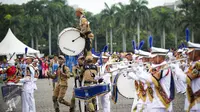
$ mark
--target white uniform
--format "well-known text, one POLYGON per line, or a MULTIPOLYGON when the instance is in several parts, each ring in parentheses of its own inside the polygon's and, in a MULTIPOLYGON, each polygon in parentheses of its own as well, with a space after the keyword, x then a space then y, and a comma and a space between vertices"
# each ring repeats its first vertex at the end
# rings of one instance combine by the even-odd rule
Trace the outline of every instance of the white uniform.
MULTIPOLYGON (((140 81, 143 83, 144 90, 146 90, 147 90, 148 86, 147 84, 148 80, 147 81, 148 78, 146 77, 151 77, 150 74, 149 74, 146 72, 144 71, 146 71, 143 66, 141 67, 138 66, 136 70, 133 71, 136 71, 137 79, 134 79, 140 81)), ((144 112, 148 112, 150 107, 148 106, 153 102, 151 102, 149 97, 147 91, 146 92, 146 98, 144 102, 141 98, 140 98, 137 103, 137 112, 141 112, 140 111, 144 112)))
MULTIPOLYGON (((108 93, 102 96, 100 96, 101 104, 102 104, 103 112, 110 112, 110 100, 111 92, 108 93)), ((111 81, 110 77, 111 79, 111 74, 109 73, 107 73, 106 68, 106 64, 103 64, 101 68, 100 66, 100 74, 103 79, 103 82, 107 84, 110 84, 111 87, 111 81)))
MULTIPOLYGON (((132 108, 131 108, 131 112, 134 111, 135 108, 137 108, 137 111, 142 110, 143 103, 142 102, 141 99, 138 99, 138 96, 136 95, 133 101, 132 108), (138 101, 139 100, 139 101, 138 101)), ((139 77, 137 75, 138 75, 138 72, 136 72, 137 70, 133 68, 133 70, 136 73, 130 72, 127 74, 128 75, 128 78, 135 80, 135 81, 139 81, 139 77)), ((127 71, 128 69, 132 69, 132 68, 128 68, 127 71)), ((138 94, 138 93, 137 93, 138 94)))
MULTIPOLYGON (((200 78, 196 78, 196 79, 191 80, 191 86, 193 93, 194 93, 200 90, 200 78)), ((178 74, 177 75, 178 79, 179 77, 184 83, 188 82, 185 80, 187 79, 187 75, 178 67, 175 68, 175 69, 177 73, 180 73, 178 74)), ((199 112, 200 110, 200 102, 195 102, 195 103, 190 110, 190 112, 199 112)), ((184 110, 188 111, 189 110, 189 106, 190 104, 188 100, 187 93, 186 94, 185 102, 185 106, 184 110)), ((194 62, 192 63, 190 64, 193 65, 196 63, 194 62)))
MULTIPOLYGON (((148 107, 148 112, 171 112, 172 110, 172 103, 171 101, 168 108, 166 108, 166 107, 161 101, 156 92, 156 88, 154 83, 153 82, 152 77, 154 76, 150 76, 145 77, 141 77, 143 78, 152 84, 153 94, 153 100, 151 104, 150 102, 148 106, 147 109, 148 107)), ((161 78, 159 82, 164 90, 168 97, 169 99, 170 93, 170 87, 171 77, 172 73, 171 75, 171 70, 169 70, 169 73, 168 70, 164 70, 163 72, 163 76, 161 78), (166 74, 168 73, 168 75, 166 74)), ((153 67, 158 66, 160 65, 153 65, 153 67)), ((164 62, 160 64, 166 63, 167 62, 164 62)))
MULTIPOLYGON (((176 87, 177 93, 185 93, 186 91, 186 84, 184 84, 184 82, 180 80, 180 78, 175 74, 180 74, 180 72, 176 72, 178 71, 175 69, 172 69, 174 78, 174 80, 176 87)), ((175 68, 175 66, 178 70, 178 68, 180 69, 179 67, 179 63, 177 63, 170 66, 173 66, 175 68)))
POLYGON ((22 79, 19 81, 24 83, 22 89, 22 112, 36 112, 35 103, 34 94, 34 90, 38 89, 37 88, 36 84, 35 83, 34 74, 35 76, 35 70, 32 65, 28 65, 26 68, 26 72, 27 70, 27 68, 28 66, 30 70, 30 74, 27 74, 27 71, 26 73, 23 79, 22 79))

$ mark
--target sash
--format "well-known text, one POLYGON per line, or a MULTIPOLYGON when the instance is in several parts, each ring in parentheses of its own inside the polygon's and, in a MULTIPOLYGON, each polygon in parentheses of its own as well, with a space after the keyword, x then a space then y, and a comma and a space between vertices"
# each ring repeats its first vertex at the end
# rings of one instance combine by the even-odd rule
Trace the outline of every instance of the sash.
POLYGON ((135 81, 135 86, 137 93, 139 90, 139 86, 137 81, 135 81))
MULTIPOLYGON (((166 108, 166 109, 169 108, 170 104, 170 103, 173 99, 168 98, 167 94, 166 93, 160 83, 158 79, 156 79, 153 75, 152 80, 155 86, 156 93, 158 97, 163 104, 166 108)), ((167 76, 169 72, 169 71, 168 69, 167 76)), ((162 77, 162 73, 161 71, 161 75, 162 77)))
POLYGON ((139 82, 139 94, 138 95, 140 99, 144 102, 146 101, 146 90, 144 90, 144 83, 140 81, 139 82))
POLYGON ((112 100, 114 103, 115 105, 117 103, 118 99, 118 93, 117 84, 117 80, 119 76, 119 74, 117 75, 116 76, 114 80, 113 88, 112 93, 112 100))
POLYGON ((154 97, 153 96, 153 89, 151 87, 149 82, 146 82, 148 87, 147 88, 147 94, 149 98, 149 99, 152 103, 154 97))
POLYGON ((170 98, 172 101, 175 97, 175 84, 172 72, 171 70, 171 78, 170 82, 171 80, 170 85, 170 98))
POLYGON ((194 93, 191 87, 191 82, 192 80, 188 75, 186 80, 187 84, 187 90, 186 88, 188 102, 190 103, 188 108, 187 112, 189 112, 192 107, 197 103, 200 102, 200 90, 199 90, 194 93))

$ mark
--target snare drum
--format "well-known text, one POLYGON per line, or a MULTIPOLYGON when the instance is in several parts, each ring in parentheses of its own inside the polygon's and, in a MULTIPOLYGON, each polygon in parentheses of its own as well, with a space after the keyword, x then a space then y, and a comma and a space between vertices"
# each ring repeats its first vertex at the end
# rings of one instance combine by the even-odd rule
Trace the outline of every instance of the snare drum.
POLYGON ((1 87, 2 93, 4 100, 5 101, 6 101, 18 96, 21 96, 22 88, 22 86, 18 85, 5 85, 7 86, 3 86, 1 87))
POLYGON ((101 84, 97 85, 88 86, 77 88, 74 89, 75 95, 75 97, 83 100, 90 100, 90 99, 100 95, 106 94, 106 93, 110 92, 110 85, 108 84, 101 84))
POLYGON ((80 36, 80 31, 78 29, 74 28, 67 28, 63 30, 59 35, 58 40, 58 44, 60 48, 61 51, 65 54, 69 56, 75 56, 79 54, 84 50, 85 46, 85 39, 80 36))

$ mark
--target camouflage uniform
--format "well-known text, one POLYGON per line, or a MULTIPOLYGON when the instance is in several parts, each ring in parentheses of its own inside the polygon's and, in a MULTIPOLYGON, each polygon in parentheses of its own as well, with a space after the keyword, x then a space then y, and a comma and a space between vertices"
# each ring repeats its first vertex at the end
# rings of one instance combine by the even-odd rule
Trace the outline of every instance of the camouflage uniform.
MULTIPOLYGON (((96 65, 92 63, 87 63, 89 64, 85 64, 83 68, 84 69, 83 72, 84 70, 83 74, 84 86, 89 86, 97 83, 97 82, 94 78, 97 73, 98 69, 97 71, 97 67, 96 65)), ((86 102, 87 104, 87 108, 89 112, 95 112, 93 111, 97 110, 97 108, 96 99, 94 98, 86 102)))
MULTIPOLYGON (((72 73, 75 79, 75 84, 77 79, 78 78, 79 78, 79 83, 81 84, 81 77, 78 77, 80 75, 80 72, 81 74, 83 70, 83 66, 79 65, 77 65, 72 68, 72 73)), ((75 112, 75 95, 73 91, 73 95, 71 101, 70 112, 75 112)), ((82 86, 80 85, 78 85, 78 86, 82 86)), ((77 84, 76 86, 77 88, 77 84)))
POLYGON ((57 73, 58 71, 57 75, 58 73, 58 84, 57 84, 55 89, 53 93, 53 99, 54 107, 56 112, 59 112, 59 106, 58 102, 67 106, 70 106, 70 103, 65 100, 64 99, 65 94, 68 87, 68 77, 69 79, 71 74, 69 68, 67 66, 63 65, 59 67, 57 73))
POLYGON ((85 48, 84 51, 84 56, 86 57, 88 55, 92 55, 91 51, 92 45, 92 39, 94 39, 94 35, 91 31, 90 27, 89 22, 83 14, 83 9, 79 8, 75 11, 78 11, 82 13, 82 15, 81 15, 78 29, 80 30, 81 34, 81 36, 85 38, 86 42, 85 48))

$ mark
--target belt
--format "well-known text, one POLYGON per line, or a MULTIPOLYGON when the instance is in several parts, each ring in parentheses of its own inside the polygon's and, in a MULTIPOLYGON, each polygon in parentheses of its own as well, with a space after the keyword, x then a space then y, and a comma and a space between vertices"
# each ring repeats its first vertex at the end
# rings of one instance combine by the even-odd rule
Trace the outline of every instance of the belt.
POLYGON ((97 84, 97 82, 93 81, 84 81, 84 84, 97 84))

